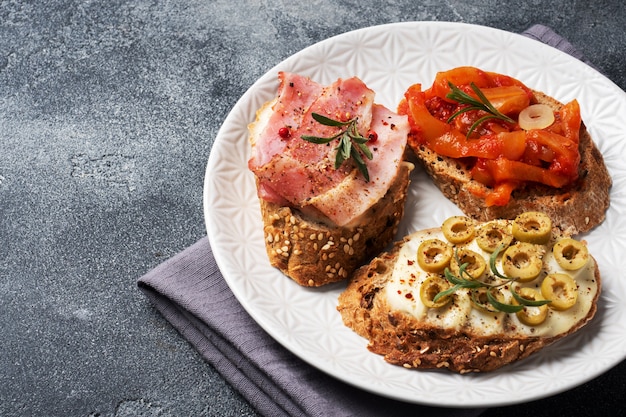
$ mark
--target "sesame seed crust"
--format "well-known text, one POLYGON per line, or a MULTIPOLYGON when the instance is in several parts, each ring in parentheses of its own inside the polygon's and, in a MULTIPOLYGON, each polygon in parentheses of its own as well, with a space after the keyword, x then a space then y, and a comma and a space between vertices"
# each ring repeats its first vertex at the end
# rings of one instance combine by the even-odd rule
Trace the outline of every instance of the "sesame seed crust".
POLYGON ((385 196, 368 210, 357 224, 349 227, 340 227, 314 221, 306 217, 297 209, 278 205, 259 199, 264 226, 265 246, 271 264, 302 286, 315 287, 348 279, 356 269, 370 260, 388 246, 395 237, 398 225, 403 215, 410 173, 414 166, 409 163, 403 163, 393 183, 385 196))

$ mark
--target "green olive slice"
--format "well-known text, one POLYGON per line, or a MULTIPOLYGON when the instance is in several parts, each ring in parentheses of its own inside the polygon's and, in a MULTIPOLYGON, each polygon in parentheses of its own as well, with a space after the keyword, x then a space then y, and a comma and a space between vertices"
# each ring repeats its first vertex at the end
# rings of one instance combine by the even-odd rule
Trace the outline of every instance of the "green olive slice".
POLYGON ((458 249, 450 263, 450 269, 453 274, 461 278, 467 279, 467 276, 461 276, 460 269, 462 264, 467 264, 464 271, 473 279, 477 279, 482 276, 486 269, 486 262, 483 256, 474 251, 466 248, 458 249))
POLYGON ((519 242, 507 248, 503 255, 502 262, 503 271, 508 277, 517 279, 522 282, 526 282, 531 281, 539 275, 543 267, 542 252, 539 246, 525 242, 519 242))
POLYGON ((551 300, 550 307, 556 310, 562 311, 571 308, 576 304, 578 295, 578 289, 575 280, 569 275, 561 273, 555 273, 545 277, 541 285, 541 293, 546 300, 551 300))
POLYGON ((453 255, 453 249, 449 244, 438 239, 429 239, 422 242, 418 248, 417 253, 417 260, 420 267, 427 272, 437 273, 443 271, 448 266, 453 255))
MULTIPOLYGON (((544 304, 540 306, 524 306, 524 308, 516 313, 519 320, 526 325, 535 326, 541 324, 546 320, 548 312, 548 304, 544 304)), ((518 293, 522 298, 535 301, 542 300, 541 294, 533 288, 524 287, 519 289, 518 293)), ((513 298, 514 305, 519 303, 513 298)))
POLYGON ((558 264, 565 270, 576 270, 581 268, 586 265, 589 259, 589 253, 586 245, 579 241, 569 238, 563 238, 556 242, 553 248, 553 254, 558 264))
POLYGON ((552 226, 552 221, 547 215, 541 212, 525 212, 515 217, 517 218, 513 221, 512 230, 513 236, 520 241, 537 244, 544 244, 548 242, 551 236, 552 226))
POLYGON ((442 225, 442 231, 447 240, 454 244, 464 243, 474 238, 474 224, 473 220, 465 216, 452 216, 445 220, 442 225))
POLYGON ((429 308, 439 308, 445 306, 451 299, 451 295, 446 295, 434 301, 435 296, 441 292, 450 288, 450 283, 445 279, 437 275, 432 275, 424 280, 420 287, 420 299, 425 306, 429 308))
POLYGON ((476 242, 481 249, 487 252, 492 253, 501 245, 505 248, 511 244, 513 237, 509 229, 505 224, 496 221, 492 221, 481 226, 478 231, 476 237, 476 242))

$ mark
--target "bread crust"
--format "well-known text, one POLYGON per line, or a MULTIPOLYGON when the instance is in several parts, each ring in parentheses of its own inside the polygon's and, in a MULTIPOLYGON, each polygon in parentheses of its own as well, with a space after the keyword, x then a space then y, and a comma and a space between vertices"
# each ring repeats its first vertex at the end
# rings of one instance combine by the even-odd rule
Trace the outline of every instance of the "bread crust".
POLYGON ((408 162, 402 162, 394 180, 384 197, 366 211, 356 223, 344 227, 332 226, 312 219, 294 208, 279 205, 260 199, 260 205, 264 228, 265 246, 271 265, 277 268, 300 285, 310 287, 316 287, 343 280, 351 276, 355 269, 368 262, 371 258, 387 248, 394 238, 397 231, 398 224, 403 216, 410 174, 414 166, 408 162))
POLYGON ((396 243, 391 251, 383 253, 355 272, 345 291, 340 294, 337 308, 345 325, 369 341, 368 348, 371 352, 382 355, 387 362, 407 368, 432 369, 446 369, 457 373, 480 372, 489 372, 525 358, 560 339, 578 330, 594 317, 597 309, 597 302, 600 292, 600 273, 596 262, 594 274, 598 284, 598 289, 589 313, 567 332, 553 337, 508 337, 504 334, 478 337, 463 330, 456 331, 452 329, 436 327, 421 322, 413 316, 399 311, 395 311, 389 306, 385 294, 385 285, 391 277, 394 264, 405 240, 396 243))
MULTIPOLYGON (((558 227, 565 233, 571 235, 587 232, 605 220, 605 213, 610 203, 609 194, 612 182, 601 153, 597 148, 583 123, 580 130, 579 150, 581 157, 579 168, 579 179, 571 185, 558 189, 538 184, 528 184, 523 188, 515 190, 508 205, 486 207, 484 199, 471 190, 487 191, 487 187, 472 179, 468 167, 459 160, 439 155, 429 149, 424 145, 411 147, 429 175, 445 197, 452 201, 468 216, 480 221, 486 221, 496 219, 514 219, 518 214, 528 211, 542 211, 550 216, 558 227)), ((534 91, 536 102, 549 105, 556 110, 561 108, 563 104, 542 92, 534 91)))

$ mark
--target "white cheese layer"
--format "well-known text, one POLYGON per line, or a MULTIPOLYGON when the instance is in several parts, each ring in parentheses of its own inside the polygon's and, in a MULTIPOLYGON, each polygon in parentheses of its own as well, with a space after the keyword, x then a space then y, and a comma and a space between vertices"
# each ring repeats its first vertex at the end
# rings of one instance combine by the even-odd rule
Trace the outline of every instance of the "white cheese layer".
MULTIPOLYGON (((553 337, 567 332, 582 319, 586 317, 592 307, 594 297, 599 289, 595 277, 595 264, 591 255, 585 266, 575 271, 566 271, 559 266, 552 254, 552 245, 546 245, 542 271, 536 279, 530 282, 515 284, 521 286, 532 287, 540 291, 541 282, 546 275, 552 273, 565 273, 573 277, 578 287, 578 299, 574 306, 564 311, 558 311, 548 307, 548 318, 541 324, 533 326, 522 323, 515 313, 496 312, 492 313, 479 308, 473 303, 467 289, 460 289, 448 304, 439 308, 427 308, 420 299, 420 286, 429 275, 419 267, 417 260, 417 249, 424 240, 436 238, 445 242, 446 239, 439 228, 413 233, 402 247, 391 278, 386 287, 386 295, 391 308, 411 315, 426 325, 463 331, 476 336, 535 337, 553 337)), ((463 245, 482 255, 487 263, 486 273, 490 273, 489 262, 490 253, 480 249, 475 240, 463 245)), ((502 289, 507 303, 511 304, 512 297, 506 286, 502 289)), ((500 258, 495 265, 502 272, 500 258)))

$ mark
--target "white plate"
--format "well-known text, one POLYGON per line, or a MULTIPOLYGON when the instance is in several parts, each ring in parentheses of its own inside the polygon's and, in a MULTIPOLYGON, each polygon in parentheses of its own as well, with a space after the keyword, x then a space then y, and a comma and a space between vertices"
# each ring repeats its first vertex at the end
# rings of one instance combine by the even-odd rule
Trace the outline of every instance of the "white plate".
MULTIPOLYGON (((623 252, 626 248, 626 134, 622 119, 626 112, 626 94, 597 71, 564 53, 522 36, 490 28, 456 23, 412 22, 371 27, 339 35, 309 47, 282 62, 257 81, 239 100, 220 129, 210 155, 205 178, 204 207, 208 232, 213 252, 226 281, 244 308, 279 343, 315 367, 347 383, 384 396, 415 403, 463 407, 504 405, 537 399, 564 391, 594 378, 626 358, 626 312, 623 252), (430 86, 436 73, 462 65, 470 65, 516 77, 529 86, 567 102, 576 97, 581 104, 583 118, 604 156, 614 181, 611 206, 605 222, 585 237, 600 266, 604 284, 597 317, 578 333, 555 344, 521 362, 492 373, 463 375, 434 371, 414 371, 391 365, 366 349, 367 342, 344 326, 336 309, 337 298, 345 284, 318 289, 309 289, 298 286, 269 265, 264 248, 262 224, 253 176, 247 169, 248 156, 247 125, 254 120, 256 110, 277 93, 277 71, 285 70, 307 75, 321 83, 330 83, 340 77, 358 76, 376 92, 376 101, 394 109, 408 86, 417 82, 430 86)), ((399 235, 440 224, 447 216, 460 213, 432 184, 419 168, 413 176, 410 194, 399 235)))

